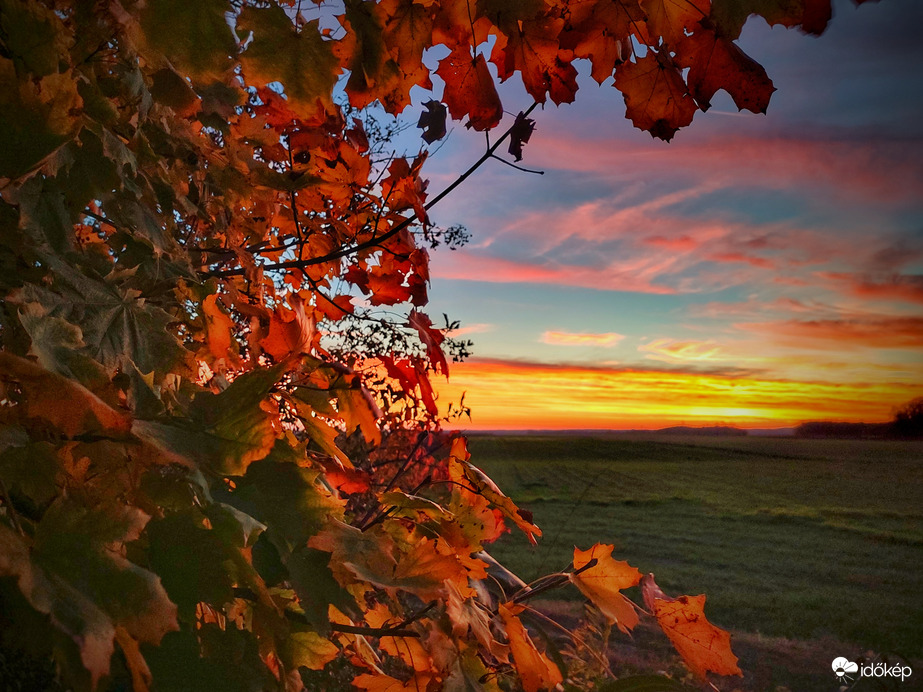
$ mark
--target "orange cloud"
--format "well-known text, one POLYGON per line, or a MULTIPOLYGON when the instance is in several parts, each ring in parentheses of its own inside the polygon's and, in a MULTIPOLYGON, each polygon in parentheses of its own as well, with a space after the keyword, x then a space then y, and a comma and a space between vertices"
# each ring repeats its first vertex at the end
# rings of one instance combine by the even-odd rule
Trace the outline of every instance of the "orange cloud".
POLYGON ((450 382, 435 382, 443 407, 465 394, 465 404, 471 407, 473 422, 459 425, 471 429, 602 429, 655 428, 679 424, 702 425, 725 423, 748 427, 785 427, 807 420, 888 421, 894 406, 923 394, 923 383, 833 383, 775 380, 754 375, 735 375, 727 373, 700 373, 655 369, 558 366, 506 361, 474 360, 454 365, 450 382))
POLYGON ((713 341, 680 341, 662 338, 639 346, 638 351, 645 353, 651 359, 680 363, 713 361, 718 359, 722 352, 722 348, 713 341))
POLYGON ((624 335, 611 332, 605 333, 577 333, 554 331, 546 331, 542 336, 541 341, 547 344, 569 346, 586 346, 609 347, 615 345, 625 338, 624 335))
POLYGON ((465 325, 451 331, 450 336, 455 338, 472 334, 481 333, 485 333, 493 330, 494 325, 487 323, 475 323, 473 324, 465 325))

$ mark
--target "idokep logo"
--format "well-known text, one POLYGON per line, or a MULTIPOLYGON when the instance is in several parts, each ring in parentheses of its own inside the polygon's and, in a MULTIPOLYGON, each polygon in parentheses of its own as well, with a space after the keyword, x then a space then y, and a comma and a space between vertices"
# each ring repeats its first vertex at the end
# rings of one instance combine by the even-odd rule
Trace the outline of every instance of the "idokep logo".
POLYGON ((838 657, 832 662, 832 666, 835 676, 842 682, 850 681, 854 678, 850 675, 858 672, 859 668, 858 664, 850 661, 844 657, 838 657))
POLYGON ((879 661, 867 663, 860 665, 843 657, 838 657, 832 661, 832 668, 837 679, 841 682, 847 682, 852 681, 857 673, 862 677, 875 678, 893 677, 904 681, 911 676, 912 670, 910 666, 897 664, 892 665, 886 662, 879 661))

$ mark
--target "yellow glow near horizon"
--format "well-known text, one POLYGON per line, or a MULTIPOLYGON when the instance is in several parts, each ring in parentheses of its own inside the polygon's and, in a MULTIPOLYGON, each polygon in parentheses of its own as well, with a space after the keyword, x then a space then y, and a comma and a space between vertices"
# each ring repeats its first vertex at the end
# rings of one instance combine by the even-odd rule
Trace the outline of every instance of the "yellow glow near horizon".
POLYGON ((491 361, 474 361, 453 365, 450 382, 434 380, 443 410, 450 401, 457 403, 465 392, 465 405, 471 408, 473 421, 462 420, 457 427, 476 429, 658 428, 675 425, 708 425, 725 424, 743 427, 786 427, 810 420, 829 420, 849 422, 883 422, 889 420, 895 407, 923 393, 923 385, 894 383, 832 383, 777 380, 661 370, 601 369, 544 366, 491 361))

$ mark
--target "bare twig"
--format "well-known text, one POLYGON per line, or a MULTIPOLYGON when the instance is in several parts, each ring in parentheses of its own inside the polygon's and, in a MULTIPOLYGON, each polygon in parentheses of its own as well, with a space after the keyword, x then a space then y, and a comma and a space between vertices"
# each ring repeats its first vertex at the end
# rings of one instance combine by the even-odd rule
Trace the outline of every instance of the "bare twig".
POLYGON ((520 171, 528 173, 540 175, 544 175, 544 171, 532 169, 525 168, 496 155, 493 155, 492 158, 513 168, 520 171))
MULTIPOLYGON (((299 268, 320 264, 345 257, 376 246, 393 237, 419 220, 415 212, 382 235, 348 247, 344 247, 322 256, 300 260, 296 260, 262 265, 264 271, 299 268)), ((485 162, 491 158, 499 147, 512 133, 513 125, 486 150, 482 156, 455 180, 438 194, 424 206, 424 210, 429 210, 459 186, 485 162)), ((203 272, 203 276, 223 278, 242 275, 246 272, 242 267, 228 270, 203 272)), ((528 116, 539 104, 535 102, 524 112, 524 116, 528 116)))

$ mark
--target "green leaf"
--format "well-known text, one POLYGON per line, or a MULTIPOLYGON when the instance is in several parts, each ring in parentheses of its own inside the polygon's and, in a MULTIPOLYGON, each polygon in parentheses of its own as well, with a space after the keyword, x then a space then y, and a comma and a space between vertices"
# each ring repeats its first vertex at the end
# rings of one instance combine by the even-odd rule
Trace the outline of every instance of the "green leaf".
POLYGON ((265 85, 274 82, 281 82, 292 109, 307 116, 314 116, 318 101, 326 107, 332 106, 332 94, 339 70, 339 64, 331 49, 332 42, 324 40, 319 32, 317 20, 306 23, 297 30, 281 6, 273 5, 262 9, 247 7, 240 13, 237 24, 238 30, 244 32, 253 31, 253 39, 241 57, 242 68, 248 83, 265 85))
POLYGON ((79 111, 82 101, 77 91, 75 75, 71 72, 50 74, 38 80, 27 79, 19 80, 13 61, 0 56, 0 110, 4 115, 4 125, 0 130, 0 177, 16 178, 29 172, 73 136, 77 129, 79 111))
POLYGON ((53 446, 47 442, 37 442, 19 446, 8 447, 0 455, 0 476, 13 496, 20 494, 28 498, 34 505, 33 509, 37 509, 48 503, 57 495, 58 489, 56 482, 60 465, 53 446))
POLYGON ((79 327, 86 345, 84 352, 111 370, 128 370, 132 362, 144 373, 154 372, 157 380, 169 373, 185 367, 189 354, 169 328, 176 319, 162 309, 150 303, 135 289, 123 288, 113 279, 103 279, 89 269, 82 271, 54 256, 48 256, 45 260, 55 276, 50 288, 28 285, 23 288, 17 298, 20 303, 36 302, 40 304, 48 315, 59 318, 79 327))
POLYGON ((287 561, 291 584, 298 596, 306 617, 313 628, 322 634, 327 634, 329 630, 328 606, 332 604, 345 614, 360 617, 354 598, 335 579, 329 567, 330 553, 306 547, 294 549, 287 561))
POLYGON ((196 633, 186 629, 167 634, 159 647, 142 647, 142 652, 157 683, 157 692, 262 692, 267 689, 276 689, 278 684, 260 660, 256 639, 252 633, 231 627, 222 630, 213 624, 204 624, 196 633))
POLYGON ((0 26, 4 27, 3 38, 5 54, 12 57, 18 71, 29 71, 35 76, 41 77, 58 72, 59 63, 68 58, 68 50, 72 37, 54 11, 32 0, 1 0, 0 5, 0 26))
POLYGON ((261 368, 240 376, 224 391, 216 395, 209 392, 199 392, 192 403, 188 419, 177 418, 168 422, 136 421, 132 429, 135 434, 172 455, 182 464, 192 462, 218 475, 238 475, 243 473, 251 462, 266 457, 272 448, 276 436, 271 416, 259 406, 283 372, 280 365, 272 368, 261 368))
POLYGON ((232 10, 230 3, 224 0, 148 0, 141 16, 141 25, 148 47, 163 54, 177 67, 198 79, 219 78, 231 65, 231 56, 236 53, 236 42, 225 15, 232 10))
POLYGON ((16 576, 24 596, 36 610, 49 615, 55 626, 68 635, 77 643, 83 664, 89 671, 94 682, 108 673, 116 626, 122 626, 137 640, 158 644, 165 632, 176 628, 176 607, 170 602, 157 576, 128 561, 119 552, 125 542, 136 537, 147 519, 138 509, 117 505, 99 506, 91 510, 80 506, 70 500, 59 500, 48 509, 38 524, 31 550, 18 535, 0 523, 0 575, 16 576))
POLYGON ((296 626, 292 628, 287 639, 284 651, 284 655, 290 665, 294 667, 303 666, 313 670, 322 670, 325 665, 339 654, 339 650, 337 646, 313 630, 296 626))
POLYGON ((218 532, 204 527, 201 515, 197 512, 190 510, 152 521, 145 527, 149 543, 150 568, 159 576, 170 598, 178 606, 180 618, 188 622, 194 621, 196 605, 201 601, 219 607, 233 600, 236 568, 232 547, 223 542, 218 532))
MULTIPOLYGON (((267 533, 283 556, 297 547, 305 545, 309 539, 320 531, 329 516, 341 514, 342 505, 317 483, 319 471, 303 468, 289 461, 276 461, 278 451, 274 450, 272 457, 250 464, 245 476, 233 479, 236 486, 232 492, 218 488, 213 490, 215 497, 255 518, 267 526, 267 533)), ((276 447, 284 446, 284 442, 277 442, 276 447)))

